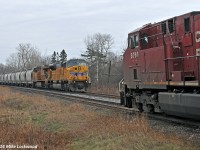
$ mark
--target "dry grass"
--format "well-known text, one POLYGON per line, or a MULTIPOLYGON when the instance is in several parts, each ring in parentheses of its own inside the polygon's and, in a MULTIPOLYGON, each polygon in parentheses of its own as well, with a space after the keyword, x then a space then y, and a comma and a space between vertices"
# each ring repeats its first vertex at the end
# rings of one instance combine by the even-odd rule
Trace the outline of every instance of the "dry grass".
POLYGON ((107 86, 103 85, 93 85, 90 87, 88 89, 89 92, 98 93, 103 94, 118 95, 119 95, 118 86, 119 85, 114 84, 112 85, 105 85, 107 86))
POLYGON ((36 95, 24 95, 18 92, 15 92, 8 88, 0 87, 0 124, 1 128, 0 133, 0 140, 1 144, 12 144, 17 145, 23 144, 34 145, 38 145, 40 149, 60 149, 58 150, 70 149, 81 150, 79 149, 94 150, 94 149, 101 150, 119 150, 128 149, 138 150, 161 149, 198 149, 197 145, 191 145, 191 141, 187 141, 171 134, 164 134, 149 128, 148 124, 145 117, 139 118, 135 118, 135 120, 129 121, 123 119, 123 118, 104 115, 87 110, 82 104, 65 104, 58 101, 53 101, 49 100, 45 97, 36 95))

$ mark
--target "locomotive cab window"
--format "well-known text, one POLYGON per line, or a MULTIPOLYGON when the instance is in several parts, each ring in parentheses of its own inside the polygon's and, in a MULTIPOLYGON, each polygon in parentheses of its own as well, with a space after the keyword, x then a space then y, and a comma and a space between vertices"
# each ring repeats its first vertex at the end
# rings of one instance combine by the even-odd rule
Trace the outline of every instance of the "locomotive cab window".
POLYGON ((140 40, 141 50, 143 50, 149 48, 148 42, 149 44, 149 39, 148 34, 144 33, 142 34, 141 34, 140 38, 141 36, 140 40))
POLYGON ((166 28, 167 30, 166 23, 167 22, 163 22, 161 23, 162 33, 165 34, 166 34, 166 28))
POLYGON ((184 21, 184 27, 185 33, 190 31, 190 18, 185 18, 184 21))
POLYGON ((73 59, 68 61, 67 61, 66 65, 67 67, 78 66, 88 66, 87 62, 85 60, 81 59, 73 59))
POLYGON ((138 41, 139 37, 138 39, 138 34, 134 34, 136 35, 132 35, 129 39, 129 46, 132 50, 133 49, 138 46, 138 41))
POLYGON ((168 19, 168 27, 169 33, 172 33, 174 30, 174 19, 170 19, 169 21, 168 19))

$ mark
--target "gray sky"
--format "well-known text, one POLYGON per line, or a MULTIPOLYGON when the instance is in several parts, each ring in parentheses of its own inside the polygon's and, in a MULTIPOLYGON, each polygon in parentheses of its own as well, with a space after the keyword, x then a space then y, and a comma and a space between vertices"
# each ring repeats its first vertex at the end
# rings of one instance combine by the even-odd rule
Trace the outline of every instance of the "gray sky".
POLYGON ((59 52, 64 48, 68 54, 68 58, 76 57, 80 57, 80 54, 85 51, 85 45, 83 41, 86 36, 96 33, 107 33, 113 36, 115 43, 113 49, 116 53, 121 54, 122 49, 128 33, 129 32, 147 23, 151 23, 161 21, 165 19, 192 11, 196 11, 200 10, 200 5, 198 0, 166 0, 164 1, 158 0, 94 0, 0 0, 0 63, 5 63, 6 58, 12 53, 16 52, 16 48, 19 43, 30 43, 39 49, 42 55, 52 54, 54 50, 59 52))

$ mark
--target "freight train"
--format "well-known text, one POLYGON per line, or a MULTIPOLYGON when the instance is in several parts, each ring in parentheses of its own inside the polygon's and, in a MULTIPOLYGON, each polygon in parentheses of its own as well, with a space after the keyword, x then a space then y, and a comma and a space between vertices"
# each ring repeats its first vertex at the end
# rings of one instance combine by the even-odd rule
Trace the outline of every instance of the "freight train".
POLYGON ((85 92, 90 84, 90 79, 88 73, 88 66, 86 61, 82 59, 72 59, 64 63, 60 63, 41 66, 38 66, 32 69, 28 70, 5 74, 0 75, 0 83, 3 84, 21 86, 31 87, 35 88, 37 87, 53 89, 58 89, 75 92, 76 91, 81 92, 85 92))
POLYGON ((151 24, 151 23, 145 25, 128 34, 128 46, 123 55, 123 79, 120 83, 120 102, 127 107, 135 107, 142 111, 156 113, 161 113, 200 120, 200 11, 195 11, 189 13, 167 19, 160 22, 151 24))

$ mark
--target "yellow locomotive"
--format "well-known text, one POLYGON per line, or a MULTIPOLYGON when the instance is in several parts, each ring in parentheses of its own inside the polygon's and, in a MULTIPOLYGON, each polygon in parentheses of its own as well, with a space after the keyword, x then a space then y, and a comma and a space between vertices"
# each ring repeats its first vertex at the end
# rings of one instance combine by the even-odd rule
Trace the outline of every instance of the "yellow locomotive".
POLYGON ((33 87, 41 87, 59 89, 69 91, 79 91, 83 92, 86 91, 90 83, 90 81, 88 73, 88 66, 86 61, 82 59, 72 59, 64 63, 61 63, 53 64, 46 66, 42 66, 34 68, 32 73, 33 87))

